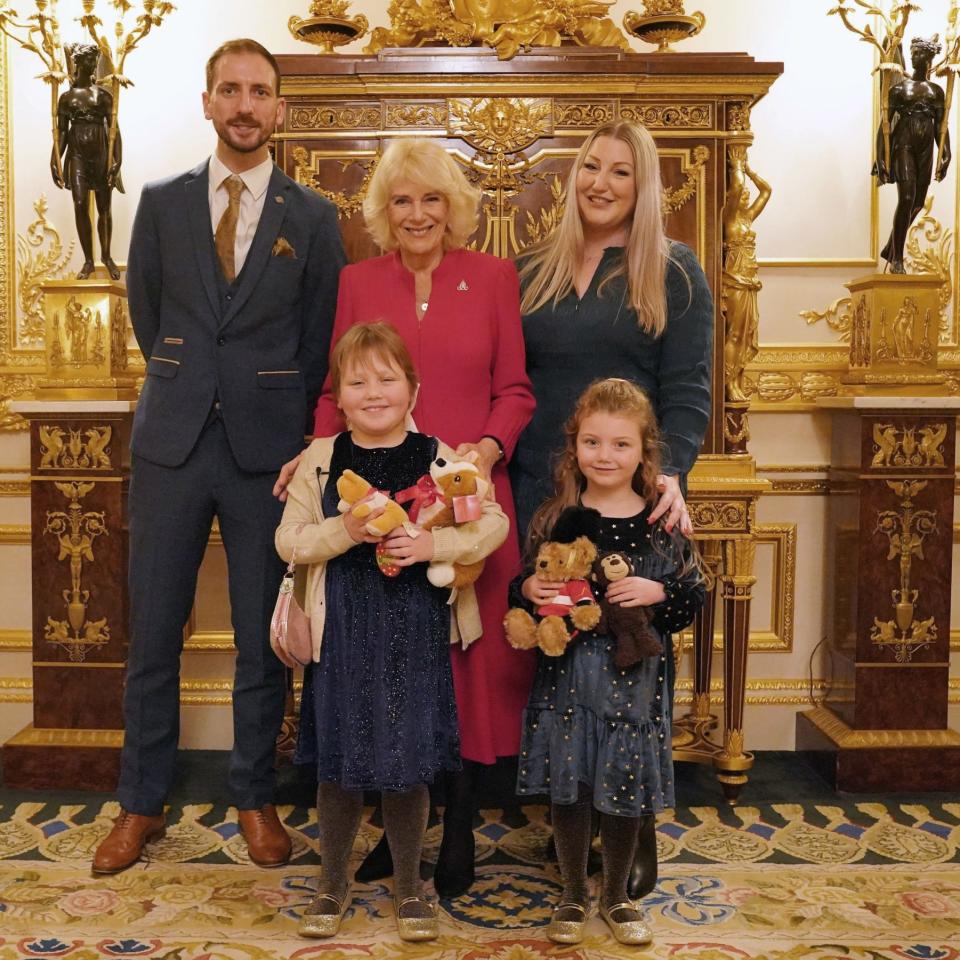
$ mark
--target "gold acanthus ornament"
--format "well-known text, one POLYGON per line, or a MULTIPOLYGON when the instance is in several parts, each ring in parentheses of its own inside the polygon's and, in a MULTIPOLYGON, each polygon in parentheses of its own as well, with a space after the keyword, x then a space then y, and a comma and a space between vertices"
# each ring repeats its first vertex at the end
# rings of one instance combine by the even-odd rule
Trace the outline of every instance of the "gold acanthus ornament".
POLYGON ((501 60, 511 59, 522 50, 534 46, 560 46, 565 39, 581 45, 630 49, 627 39, 607 14, 613 4, 596 0, 392 0, 387 10, 391 26, 374 28, 366 53, 376 53, 387 47, 410 47, 441 41, 453 46, 487 45, 494 48, 501 60))
POLYGON ((901 499, 900 510, 886 510, 878 513, 876 531, 887 536, 889 543, 888 560, 897 560, 899 567, 899 586, 890 590, 894 609, 894 619, 884 621, 875 616, 870 638, 873 644, 879 647, 893 647, 896 663, 909 663, 917 650, 935 643, 938 638, 938 628, 934 617, 923 619, 915 618, 920 590, 911 586, 911 574, 913 558, 924 559, 923 542, 928 535, 936 530, 937 515, 935 511, 915 508, 915 497, 927 487, 927 481, 887 481, 887 486, 901 499))
POLYGON ((69 561, 70 587, 62 592, 67 609, 67 620, 59 620, 48 616, 44 631, 44 640, 65 650, 72 662, 84 662, 88 648, 105 645, 110 640, 110 628, 105 617, 91 621, 87 616, 90 591, 82 586, 83 562, 94 563, 93 544, 97 537, 108 534, 104 511, 84 511, 81 500, 96 487, 94 482, 71 481, 54 483, 68 501, 67 511, 47 511, 43 534, 53 534, 59 545, 58 561, 69 561))
POLYGON ((44 296, 41 284, 44 280, 61 278, 72 256, 75 245, 73 241, 64 249, 59 233, 46 217, 48 205, 45 195, 41 194, 32 206, 38 218, 28 225, 26 233, 16 237, 17 257, 16 271, 19 315, 16 333, 17 344, 22 347, 42 347, 45 333, 44 296))

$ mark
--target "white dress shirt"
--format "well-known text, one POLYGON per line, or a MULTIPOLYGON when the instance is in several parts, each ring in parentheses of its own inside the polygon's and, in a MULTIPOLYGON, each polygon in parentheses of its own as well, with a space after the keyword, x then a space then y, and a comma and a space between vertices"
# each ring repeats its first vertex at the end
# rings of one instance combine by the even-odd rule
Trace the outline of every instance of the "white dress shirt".
MULTIPOLYGON (((240 207, 235 242, 235 269, 237 276, 242 269, 254 237, 264 205, 266 193, 273 170, 273 160, 269 158, 257 166, 238 174, 245 187, 240 196, 240 207)), ((229 197, 224 181, 233 174, 218 158, 215 153, 209 158, 208 195, 212 228, 214 233, 229 203, 229 197)))

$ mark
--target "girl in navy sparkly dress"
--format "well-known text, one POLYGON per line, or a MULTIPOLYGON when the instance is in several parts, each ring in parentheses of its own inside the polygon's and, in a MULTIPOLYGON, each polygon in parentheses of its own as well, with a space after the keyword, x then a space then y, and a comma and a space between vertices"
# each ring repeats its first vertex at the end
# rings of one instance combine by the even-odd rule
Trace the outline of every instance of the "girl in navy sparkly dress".
POLYGON ((383 819, 395 866, 395 905, 399 934, 405 940, 431 940, 439 934, 435 906, 423 896, 419 875, 420 854, 428 816, 428 785, 437 774, 460 767, 460 746, 449 650, 452 641, 465 646, 483 632, 473 587, 461 588, 451 608, 448 590, 431 586, 426 575, 426 561, 472 562, 485 558, 505 540, 510 525, 493 499, 484 500, 479 520, 429 531, 405 523, 383 537, 371 535, 366 526, 382 509, 361 520, 338 510, 337 479, 348 467, 378 490, 396 493, 414 486, 438 458, 456 462, 455 452, 435 438, 406 430, 418 385, 411 358, 399 334, 386 323, 353 326, 338 342, 331 355, 332 391, 351 429, 339 435, 315 440, 304 454, 293 479, 276 541, 281 557, 308 565, 305 607, 310 617, 314 657, 305 674, 296 760, 315 765, 318 782, 318 836, 323 869, 317 896, 301 919, 300 934, 322 938, 336 934, 347 903, 347 864, 360 821, 364 789, 383 791, 383 819), (381 540, 399 575, 388 576, 378 567, 376 549, 381 540))
MULTIPOLYGON (((599 912, 619 942, 639 945, 651 942, 652 934, 639 909, 627 897, 627 882, 642 819, 674 804, 670 725, 671 709, 664 654, 640 658, 623 670, 615 665, 616 640, 593 631, 580 634, 559 658, 542 655, 524 718, 518 785, 520 795, 549 794, 557 852, 564 890, 546 934, 557 943, 579 943, 588 914, 587 858, 592 836, 592 807, 599 812, 604 872, 599 912)), ((529 555, 549 536, 562 510, 580 503, 593 518, 598 551, 623 551, 631 560, 634 574, 607 587, 605 600, 623 607, 649 607, 652 633, 667 645, 671 633, 688 625, 703 602, 704 588, 693 544, 677 533, 667 533, 663 519, 650 526, 647 520, 656 500, 656 479, 661 467, 655 412, 643 391, 625 379, 595 381, 581 396, 566 427, 566 444, 556 472, 556 494, 535 513, 530 530, 529 555)), ((540 579, 531 568, 514 583, 515 599, 533 609, 551 601, 561 584, 540 579)))

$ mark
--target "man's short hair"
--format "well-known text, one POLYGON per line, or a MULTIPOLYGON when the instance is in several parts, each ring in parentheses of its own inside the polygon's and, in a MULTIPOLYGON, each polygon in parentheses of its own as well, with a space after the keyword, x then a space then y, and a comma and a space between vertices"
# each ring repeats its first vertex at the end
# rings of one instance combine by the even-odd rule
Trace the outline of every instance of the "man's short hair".
POLYGON ((239 38, 222 43, 211 55, 206 64, 206 88, 208 93, 212 93, 216 66, 220 59, 226 55, 237 53, 251 53, 260 55, 269 63, 275 75, 275 85, 274 94, 279 97, 280 87, 280 67, 274 55, 260 43, 250 38, 239 38))

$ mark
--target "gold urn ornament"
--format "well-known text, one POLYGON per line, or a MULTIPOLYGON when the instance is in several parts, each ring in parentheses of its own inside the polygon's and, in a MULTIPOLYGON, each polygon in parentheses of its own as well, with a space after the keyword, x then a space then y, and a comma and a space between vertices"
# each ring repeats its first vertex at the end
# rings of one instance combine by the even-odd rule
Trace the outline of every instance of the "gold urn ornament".
POLYGON ((683 0, 643 0, 644 13, 640 14, 634 11, 628 11, 623 20, 624 29, 630 34, 645 42, 658 45, 657 52, 673 52, 671 44, 696 35, 703 29, 707 18, 700 12, 687 15, 683 7, 683 0))
POLYGON ((342 46, 362 37, 367 33, 369 24, 367 18, 361 14, 351 17, 347 16, 349 0, 314 0, 310 8, 310 17, 305 19, 293 15, 288 22, 288 29, 298 39, 321 47, 321 53, 328 54, 333 53, 336 47, 342 46))

